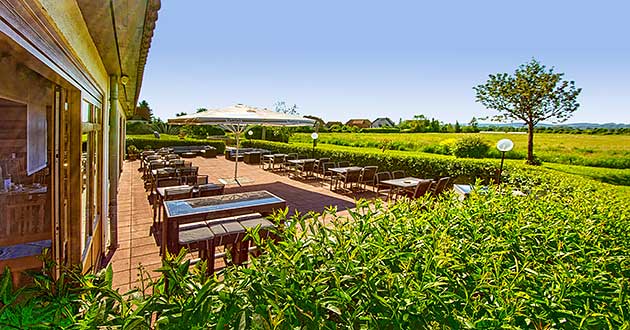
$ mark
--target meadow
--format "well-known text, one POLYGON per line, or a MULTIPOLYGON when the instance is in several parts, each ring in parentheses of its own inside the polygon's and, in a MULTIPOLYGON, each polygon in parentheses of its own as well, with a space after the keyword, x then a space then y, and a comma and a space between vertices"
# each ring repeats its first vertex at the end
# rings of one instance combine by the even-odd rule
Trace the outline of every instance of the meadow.
MULTIPOLYGON (((622 169, 630 169, 630 135, 578 135, 543 133, 539 133, 534 136, 534 151, 536 156, 544 162, 563 164, 622 169)), ((342 146, 369 148, 382 148, 386 146, 388 150, 412 151, 430 153, 444 153, 444 145, 450 144, 465 135, 461 133, 320 133, 318 143, 342 146)), ((499 133, 489 134, 477 133, 472 134, 480 137, 494 147, 499 139, 508 138, 514 141, 515 146, 514 150, 506 154, 507 159, 525 159, 527 150, 527 134, 515 134, 499 133)), ((296 133, 291 138, 291 142, 311 143, 310 133, 296 133)), ((500 153, 492 146, 487 157, 500 158, 500 153)))

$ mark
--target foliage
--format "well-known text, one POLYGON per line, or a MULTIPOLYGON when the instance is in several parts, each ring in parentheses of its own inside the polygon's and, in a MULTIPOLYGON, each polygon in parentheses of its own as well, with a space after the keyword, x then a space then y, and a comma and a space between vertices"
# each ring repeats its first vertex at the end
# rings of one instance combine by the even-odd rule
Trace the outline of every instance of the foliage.
POLYGON ((131 155, 134 155, 139 153, 139 149, 134 145, 132 144, 127 146, 127 153, 131 155))
POLYGON ((149 106, 148 102, 146 100, 142 100, 135 109, 134 114, 131 118, 131 119, 142 120, 149 122, 150 122, 154 119, 152 110, 149 106))
POLYGON ((459 158, 484 158, 486 154, 490 147, 484 140, 477 136, 472 136, 468 135, 460 138, 455 142, 452 148, 452 154, 459 158))
POLYGON ((398 133, 400 132, 400 128, 392 127, 383 127, 379 128, 366 128, 360 129, 360 131, 358 132, 365 133, 398 133))
POLYGON ((177 136, 163 134, 160 139, 156 139, 153 135, 127 135, 126 140, 126 145, 128 146, 133 144, 140 149, 147 149, 146 146, 150 146, 157 149, 164 147, 193 145, 200 146, 214 146, 219 154, 223 153, 225 149, 225 141, 213 140, 197 139, 189 138, 181 139, 177 136))
POLYGON ((263 127, 259 126, 255 126, 248 128, 247 132, 243 136, 247 139, 262 139, 262 132, 265 128, 265 140, 268 141, 285 142, 285 143, 289 141, 289 136, 288 132, 295 128, 263 127), (247 134, 251 130, 252 135, 247 134))
POLYGON ((574 81, 564 81, 562 73, 554 73, 553 67, 547 71, 545 66, 533 59, 528 63, 521 65, 512 76, 506 73, 491 74, 485 84, 474 87, 476 94, 476 101, 481 103, 486 107, 497 111, 501 113, 494 118, 498 120, 521 120, 528 126, 528 148, 527 159, 530 164, 533 160, 533 131, 536 124, 549 119, 561 122, 569 118, 578 108, 577 98, 582 89, 575 87, 574 81))
POLYGON ((225 131, 218 126, 212 125, 184 125, 180 130, 185 132, 187 136, 194 138, 200 139, 204 139, 210 136, 225 136, 225 131))
MULTIPOLYGON (((537 156, 546 163, 557 163, 575 165, 616 168, 622 169, 630 167, 630 135, 613 136, 597 135, 590 135, 568 136, 564 134, 538 134, 536 146, 537 150, 537 156)), ((461 134, 449 133, 380 134, 374 133, 346 134, 338 133, 319 133, 318 145, 334 145, 381 149, 383 140, 387 140, 391 145, 390 150, 396 150, 444 154, 449 154, 441 144, 446 144, 461 137, 461 134)), ((527 146, 527 136, 523 134, 476 134, 490 145, 495 146, 498 140, 508 138, 514 141, 515 145, 514 150, 507 153, 505 158, 512 159, 526 159, 527 146)), ((311 141, 309 134, 295 134, 290 141, 307 143, 311 141)), ((500 158, 502 154, 492 146, 486 157, 493 158, 500 158)))
POLYGON ((139 121, 141 122, 127 122, 126 125, 126 134, 136 135, 139 134, 151 134, 154 130, 152 124, 149 122, 143 122, 139 121))
POLYGON ((286 210, 273 215, 273 221, 279 225, 277 243, 262 240, 255 229, 249 235, 263 251, 261 255, 251 259, 248 267, 229 266, 217 276, 205 277, 203 262, 191 267, 184 250, 178 256, 168 256, 159 271, 161 275, 156 281, 141 279, 141 290, 123 294, 111 290, 111 268, 99 276, 68 275, 71 279, 38 286, 35 291, 40 298, 5 290, 4 278, 0 320, 16 327, 33 327, 33 323, 17 323, 35 309, 37 324, 83 328, 106 327, 176 329, 296 329, 347 329, 364 328, 425 329, 446 328, 627 329, 630 325, 630 236, 628 198, 609 186, 567 175, 551 175, 544 168, 521 167, 509 169, 504 187, 474 190, 468 199, 460 201, 451 192, 440 198, 427 197, 414 201, 403 199, 394 204, 357 202, 357 209, 349 211, 347 216, 338 216, 332 208, 322 214, 295 215, 288 219, 286 210), (528 196, 513 196, 511 189, 526 191, 528 196))
MULTIPOLYGON (((315 157, 327 157, 337 161, 342 160, 348 161, 353 164, 372 165, 378 166, 379 171, 389 171, 401 169, 405 170, 407 175, 435 179, 446 176, 451 176, 457 182, 469 182, 479 179, 489 183, 493 178, 498 168, 498 162, 489 160, 465 159, 456 159, 448 156, 424 154, 423 156, 395 151, 385 151, 377 149, 366 149, 344 148, 325 146, 318 146, 315 151, 315 157)), ((286 153, 296 153, 309 156, 312 152, 312 143, 294 143, 290 144, 255 140, 243 142, 243 146, 261 148, 286 153)))
POLYGON ((180 128, 179 126, 169 125, 169 124, 158 119, 152 123, 152 130, 156 132, 162 134, 175 135, 179 134, 180 128))

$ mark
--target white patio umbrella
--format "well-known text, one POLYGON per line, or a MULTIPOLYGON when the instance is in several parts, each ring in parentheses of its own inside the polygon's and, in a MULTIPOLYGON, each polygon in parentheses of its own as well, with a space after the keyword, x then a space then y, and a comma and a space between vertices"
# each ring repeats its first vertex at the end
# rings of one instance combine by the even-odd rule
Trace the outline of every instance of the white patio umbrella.
POLYGON ((235 133, 237 147, 234 174, 234 180, 240 185, 237 178, 238 168, 238 153, 240 146, 240 134, 246 130, 248 126, 252 125, 271 126, 286 126, 290 127, 309 126, 316 124, 314 120, 298 116, 276 112, 271 110, 252 107, 241 104, 236 105, 220 109, 213 109, 170 119, 168 119, 168 124, 179 125, 218 125, 227 130, 235 133))

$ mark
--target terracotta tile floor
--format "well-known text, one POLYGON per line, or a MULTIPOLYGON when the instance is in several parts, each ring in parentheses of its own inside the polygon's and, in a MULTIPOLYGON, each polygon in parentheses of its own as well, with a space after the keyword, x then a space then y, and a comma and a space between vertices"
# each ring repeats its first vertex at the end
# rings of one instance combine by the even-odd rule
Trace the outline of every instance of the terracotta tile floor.
MULTIPOLYGON (((149 233, 152 222, 153 211, 147 199, 148 194, 145 190, 141 178, 141 174, 138 170, 139 161, 124 163, 119 185, 118 204, 118 224, 119 247, 114 253, 110 261, 114 271, 114 287, 123 291, 137 286, 138 266, 142 265, 153 277, 158 275, 153 271, 159 267, 161 259, 156 241, 149 233)), ((239 177, 244 177, 252 180, 241 187, 234 185, 227 185, 225 193, 233 193, 242 191, 267 190, 286 200, 289 208, 289 214, 296 212, 305 213, 310 211, 321 212, 328 206, 336 206, 340 214, 346 213, 346 209, 354 207, 354 199, 360 197, 373 198, 375 194, 369 193, 346 195, 330 191, 328 184, 324 184, 319 180, 298 181, 290 178, 285 174, 265 171, 256 165, 248 165, 241 162, 239 166, 239 177)), ((192 159, 193 165, 199 166, 199 175, 209 175, 209 181, 218 183, 220 178, 229 178, 234 176, 234 163, 220 157, 208 159, 199 157, 192 159)))

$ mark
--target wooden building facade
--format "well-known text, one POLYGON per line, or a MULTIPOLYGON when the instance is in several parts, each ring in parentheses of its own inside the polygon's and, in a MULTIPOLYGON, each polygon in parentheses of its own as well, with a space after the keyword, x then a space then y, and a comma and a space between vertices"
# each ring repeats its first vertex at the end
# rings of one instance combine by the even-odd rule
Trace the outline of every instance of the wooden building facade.
POLYGON ((0 0, 0 268, 8 266, 13 270, 15 282, 20 282, 22 270, 41 268, 40 254, 45 250, 58 265, 80 265, 85 272, 99 270, 105 256, 117 247, 116 196, 120 169, 124 153, 125 119, 133 113, 139 93, 145 64, 160 6, 159 0, 0 0))

